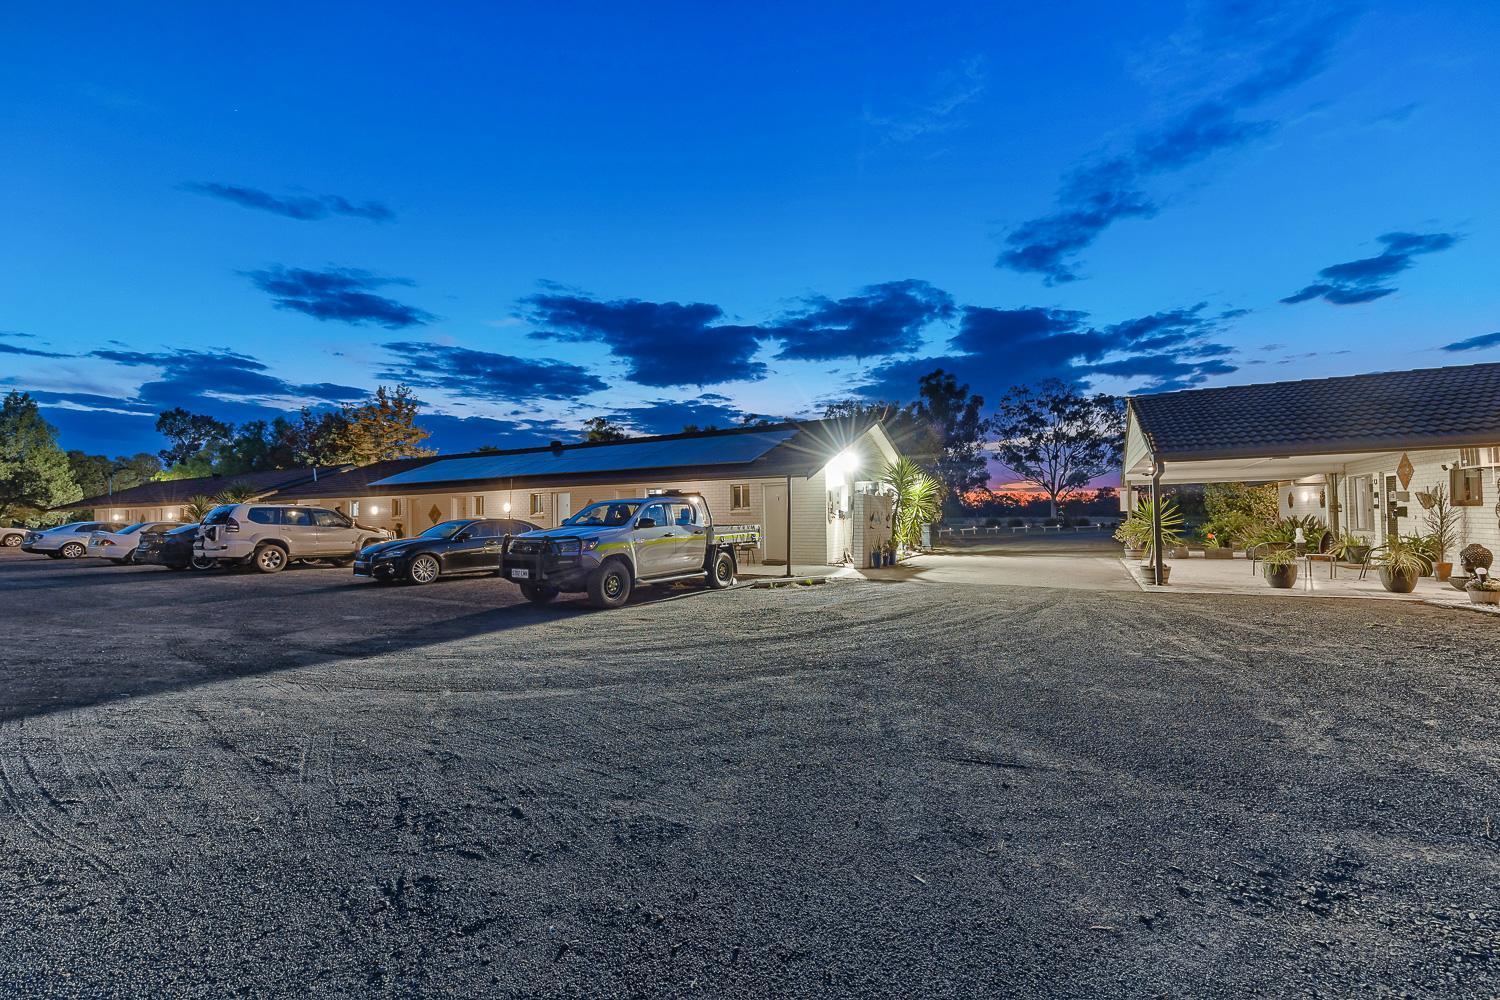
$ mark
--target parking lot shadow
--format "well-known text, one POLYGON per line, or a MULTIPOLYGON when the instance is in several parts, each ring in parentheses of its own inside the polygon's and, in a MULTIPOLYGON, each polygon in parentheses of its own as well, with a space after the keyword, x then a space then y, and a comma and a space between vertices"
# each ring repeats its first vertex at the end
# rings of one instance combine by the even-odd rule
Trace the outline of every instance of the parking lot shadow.
MULTIPOLYGON (((578 597, 564 597, 548 605, 531 605, 511 586, 492 577, 455 578, 420 587, 388 587, 352 581, 347 570, 294 569, 269 577, 254 573, 196 573, 0 559, 0 600, 24 626, 4 639, 4 669, 0 676, 0 722, 228 681, 262 677, 337 661, 395 656, 420 671, 424 649, 573 620, 593 620, 589 628, 608 629, 608 615, 714 593, 701 587, 658 587, 639 590, 621 612, 596 612, 578 597)), ((475 662, 503 670, 504 663, 480 658, 475 662)))

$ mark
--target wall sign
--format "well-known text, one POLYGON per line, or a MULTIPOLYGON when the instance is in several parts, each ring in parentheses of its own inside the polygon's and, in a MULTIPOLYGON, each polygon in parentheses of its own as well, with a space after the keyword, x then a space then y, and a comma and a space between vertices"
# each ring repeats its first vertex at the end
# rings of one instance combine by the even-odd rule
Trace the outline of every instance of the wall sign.
POLYGON ((1397 474, 1403 490, 1408 488, 1413 477, 1414 473, 1414 467, 1406 453, 1403 453, 1397 467, 1397 474))

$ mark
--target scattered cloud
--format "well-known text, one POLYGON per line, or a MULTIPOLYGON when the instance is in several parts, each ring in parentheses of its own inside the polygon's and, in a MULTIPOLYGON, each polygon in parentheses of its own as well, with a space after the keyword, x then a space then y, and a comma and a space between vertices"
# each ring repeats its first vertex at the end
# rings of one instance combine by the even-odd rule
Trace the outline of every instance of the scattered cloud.
POLYGON ((1398 274, 1408 269, 1417 255, 1439 252, 1453 246, 1459 240, 1456 235, 1448 233, 1419 234, 1404 232, 1390 232, 1377 237, 1385 248, 1379 255, 1328 266, 1318 272, 1319 280, 1280 300, 1287 304, 1295 304, 1319 298, 1336 305, 1362 304, 1393 294, 1397 289, 1387 283, 1398 274))
POLYGON ((368 394, 361 388, 330 383, 296 384, 269 374, 268 366, 252 357, 231 351, 204 351, 184 349, 162 352, 101 349, 90 352, 89 356, 124 366, 153 368, 160 370, 160 377, 140 384, 131 402, 158 410, 178 406, 213 410, 217 400, 266 401, 294 400, 327 403, 347 402, 363 398, 368 394))
POLYGON ((380 373, 380 378, 397 380, 416 386, 435 388, 469 399, 520 402, 540 400, 573 400, 608 387, 604 381, 581 366, 548 359, 531 359, 432 343, 394 342, 382 346, 399 358, 380 373))
POLYGON ((767 328, 768 335, 781 341, 778 359, 815 360, 882 357, 913 352, 921 346, 923 329, 931 322, 957 315, 952 296, 924 281, 909 279, 868 286, 856 295, 834 300, 819 296, 808 300, 804 310, 781 318, 767 328))
POLYGON ((1466 352, 1500 346, 1500 332, 1479 335, 1444 345, 1440 349, 1446 352, 1466 352))
POLYGON ((1276 17, 1244 18, 1253 25, 1240 31, 1241 51, 1216 50, 1214 55, 1222 64, 1253 66, 1233 83, 1197 99, 1161 125, 1139 131, 1125 149, 1074 169, 1062 185, 1054 212, 1023 222, 1006 235, 996 266, 1041 275, 1050 286, 1078 279, 1078 255, 1118 220, 1153 217, 1161 206, 1144 188, 1150 179, 1180 170, 1268 135, 1278 126, 1274 119, 1246 117, 1258 107, 1313 77, 1325 67, 1332 47, 1355 17, 1349 9, 1340 8, 1309 19, 1289 21, 1276 17))
POLYGON ((928 97, 924 100, 893 114, 879 115, 866 111, 864 122, 878 134, 882 145, 904 144, 961 127, 964 123, 963 110, 982 96, 986 88, 985 59, 981 56, 974 56, 964 60, 954 69, 943 74, 935 83, 928 97))
POLYGON ((0 341, 0 354, 4 354, 50 358, 64 358, 74 356, 64 353, 52 352, 18 346, 0 341))
POLYGON ((542 328, 529 335, 534 338, 571 342, 598 342, 607 346, 612 355, 625 361, 629 380, 652 387, 701 386, 765 378, 766 366, 754 358, 767 333, 762 327, 722 323, 725 315, 720 306, 704 303, 650 302, 637 299, 603 301, 553 288, 522 302, 532 321, 542 328))
POLYGON ((426 444, 444 454, 469 452, 484 448, 510 449, 543 446, 553 440, 573 441, 582 439, 577 428, 547 419, 525 418, 511 420, 472 415, 467 416, 444 413, 422 413, 416 419, 416 424, 431 434, 426 444))
POLYGON ((1208 339, 1222 328, 1219 318, 1207 316, 1204 302, 1191 307, 1167 310, 1109 325, 1091 325, 1087 312, 1039 307, 1009 309, 963 306, 958 328, 948 343, 951 354, 892 361, 874 368, 860 393, 868 398, 909 399, 919 378, 939 367, 954 373, 992 403, 1013 385, 1034 384, 1050 377, 1081 385, 1098 376, 1145 380, 1142 388, 1162 391, 1198 384, 1213 376, 1237 370, 1227 357, 1235 349, 1208 339))
POLYGON ((732 404, 728 397, 714 393, 705 393, 691 399, 681 400, 658 399, 619 409, 611 417, 646 435, 678 433, 691 426, 701 429, 738 427, 750 415, 732 404))
POLYGON ((389 285, 413 285, 410 280, 378 276, 364 270, 349 268, 329 268, 321 271, 277 266, 245 273, 256 287, 271 296, 276 308, 300 312, 322 321, 336 320, 357 325, 374 325, 393 330, 425 325, 436 318, 430 313, 377 294, 372 290, 389 285))
POLYGON ((339 195, 294 195, 278 196, 257 188, 213 182, 186 182, 178 187, 182 190, 217 198, 244 207, 268 212, 290 218, 305 221, 321 220, 334 216, 355 217, 377 222, 386 222, 395 218, 394 212, 385 204, 375 201, 354 202, 339 195))

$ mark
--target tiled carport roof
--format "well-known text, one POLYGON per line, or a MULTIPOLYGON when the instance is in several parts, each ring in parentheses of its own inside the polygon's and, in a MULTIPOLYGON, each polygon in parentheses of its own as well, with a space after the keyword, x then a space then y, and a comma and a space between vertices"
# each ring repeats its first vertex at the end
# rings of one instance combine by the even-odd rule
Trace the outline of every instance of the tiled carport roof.
POLYGON ((1153 454, 1163 460, 1205 460, 1284 455, 1309 455, 1435 447, 1452 447, 1500 444, 1500 362, 1318 379, 1189 390, 1131 397, 1128 405, 1153 454))
MULTIPOLYGON (((105 507, 142 507, 185 504, 194 496, 205 495, 211 497, 229 488, 248 489, 262 496, 310 479, 315 475, 311 467, 237 474, 228 474, 172 480, 153 481, 109 494, 87 498, 54 509, 59 510, 75 510, 105 507)), ((320 470, 323 475, 337 473, 346 467, 320 470)))

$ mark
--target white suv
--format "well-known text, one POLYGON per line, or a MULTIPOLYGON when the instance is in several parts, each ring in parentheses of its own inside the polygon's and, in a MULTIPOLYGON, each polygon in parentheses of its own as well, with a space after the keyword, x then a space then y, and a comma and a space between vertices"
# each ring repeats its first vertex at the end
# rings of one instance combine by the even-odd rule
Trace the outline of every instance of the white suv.
POLYGON ((361 548, 384 537, 385 532, 356 525, 340 512, 317 507, 252 503, 217 506, 202 521, 194 547, 194 555, 222 562, 246 563, 265 573, 277 573, 293 562, 305 560, 326 560, 341 565, 350 565, 361 548))

